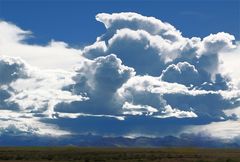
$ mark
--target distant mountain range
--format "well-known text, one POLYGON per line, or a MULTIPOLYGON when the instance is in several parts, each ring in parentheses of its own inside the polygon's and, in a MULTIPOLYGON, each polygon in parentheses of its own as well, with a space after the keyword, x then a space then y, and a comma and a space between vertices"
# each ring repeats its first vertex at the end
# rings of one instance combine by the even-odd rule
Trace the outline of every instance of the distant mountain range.
POLYGON ((8 135, 0 135, 0 146, 69 146, 92 147, 194 147, 217 148, 240 148, 240 144, 235 142, 228 142, 217 139, 213 139, 205 136, 198 136, 190 134, 183 134, 179 137, 172 136, 158 137, 154 138, 146 137, 138 137, 134 138, 120 137, 104 137, 96 135, 89 134, 85 135, 75 135, 60 137, 49 137, 29 136, 25 135, 20 136, 8 135))

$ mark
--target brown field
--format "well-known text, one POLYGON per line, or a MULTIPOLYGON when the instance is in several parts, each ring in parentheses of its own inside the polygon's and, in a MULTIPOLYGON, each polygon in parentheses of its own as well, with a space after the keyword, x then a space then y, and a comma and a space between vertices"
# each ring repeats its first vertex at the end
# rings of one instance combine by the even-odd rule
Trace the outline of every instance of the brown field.
POLYGON ((0 162, 6 161, 13 162, 240 162, 240 149, 212 149, 190 148, 89 148, 67 147, 0 147, 0 162))

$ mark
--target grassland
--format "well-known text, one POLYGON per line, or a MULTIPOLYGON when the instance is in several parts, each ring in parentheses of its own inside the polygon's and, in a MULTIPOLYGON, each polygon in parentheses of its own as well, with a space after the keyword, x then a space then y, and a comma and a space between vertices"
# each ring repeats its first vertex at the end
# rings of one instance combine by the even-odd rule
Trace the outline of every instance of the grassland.
POLYGON ((0 162, 6 161, 13 162, 240 162, 240 150, 236 149, 214 149, 180 148, 122 148, 89 148, 67 147, 0 147, 0 162))

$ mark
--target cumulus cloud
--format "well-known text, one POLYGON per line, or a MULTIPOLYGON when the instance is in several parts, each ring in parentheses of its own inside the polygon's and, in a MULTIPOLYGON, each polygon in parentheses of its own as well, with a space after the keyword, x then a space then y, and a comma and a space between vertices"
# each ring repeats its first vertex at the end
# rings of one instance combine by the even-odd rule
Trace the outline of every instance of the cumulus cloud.
POLYGON ((146 17, 136 13, 128 12, 124 12, 126 13, 112 13, 114 14, 101 13, 96 15, 96 20, 97 20, 103 23, 108 30, 109 34, 112 32, 116 31, 117 29, 121 29, 126 28, 134 30, 141 29, 153 35, 160 35, 165 38, 169 40, 178 40, 179 37, 181 37, 181 33, 168 23, 165 23, 153 17, 146 17))
POLYGON ((231 81, 235 87, 239 89, 240 85, 240 81, 239 76, 240 76, 240 72, 239 70, 235 70, 239 68, 240 50, 240 45, 238 40, 236 44, 237 47, 234 49, 220 52, 220 53, 219 57, 221 61, 222 59, 219 69, 221 70, 219 70, 223 75, 228 76, 231 78, 231 81))
POLYGON ((22 78, 26 78, 28 74, 28 66, 24 61, 19 58, 12 58, 5 56, 0 56, 0 74, 1 78, 0 80, 0 84, 8 84, 17 79, 22 78))
POLYGON ((125 82, 135 74, 134 69, 126 66, 122 65, 122 61, 115 56, 117 55, 111 54, 111 55, 99 57, 91 61, 85 62, 83 66, 79 67, 76 71, 76 75, 72 77, 75 82, 72 86, 68 87, 70 91, 76 94, 85 94, 90 99, 83 102, 73 102, 70 104, 61 104, 56 107, 56 111, 69 112, 79 112, 99 114, 119 114, 120 109, 119 108, 119 102, 115 95, 116 92, 122 85, 125 82))
POLYGON ((202 39, 196 37, 188 38, 183 37, 180 32, 171 25, 163 22, 152 17, 147 17, 134 13, 123 13, 107 14, 104 13, 96 15, 96 19, 104 24, 107 29, 107 32, 97 39, 97 41, 92 45, 85 47, 83 51, 84 56, 91 59, 102 55, 103 56, 114 53, 122 60, 125 65, 135 68, 137 74, 143 75, 147 74, 156 76, 161 75, 162 70, 166 69, 171 64, 176 64, 180 62, 187 62, 196 68, 204 80, 210 80, 214 81, 215 77, 219 72, 219 64, 222 62, 219 59, 219 52, 223 51, 227 51, 235 48, 234 40, 236 39, 228 33, 220 32, 216 34, 212 34, 202 39), (148 66, 141 66, 146 65, 148 66))
MULTIPOLYGON (((123 63, 136 69, 136 73, 142 74, 159 75, 166 63, 170 62, 176 58, 177 58, 180 52, 178 51, 185 46, 178 42, 169 42, 169 40, 165 39, 158 35, 152 35, 147 32, 143 30, 134 30, 123 28, 125 29, 120 29, 116 31, 111 38, 105 41, 101 39, 96 42, 92 45, 84 48, 83 55, 88 58, 94 58, 100 55, 107 55, 111 53, 117 54, 119 58, 123 61, 123 63), (95 52, 91 53, 89 52, 90 50, 95 52), (146 65, 146 64, 149 66, 142 66, 143 64, 146 65)), ((185 41, 185 39, 182 40, 185 41)))
POLYGON ((162 71, 161 78, 162 80, 173 83, 178 83, 183 84, 189 86, 192 84, 193 85, 197 85, 203 82, 203 81, 199 75, 198 71, 197 70, 194 65, 192 65, 187 62, 180 62, 176 64, 177 65, 173 64, 169 65, 166 69, 162 71))
POLYGON ((211 34, 203 39, 202 41, 202 45, 203 47, 204 48, 200 49, 199 53, 207 55, 212 54, 218 54, 219 51, 223 49, 226 50, 227 50, 235 48, 235 45, 233 45, 233 40, 234 42, 235 38, 234 36, 227 33, 221 32, 220 32, 216 34, 211 34))
MULTIPOLYGON (((113 135, 118 133, 122 135, 130 133, 164 135, 168 133, 177 134, 184 128, 191 125, 188 130, 194 131, 199 130, 213 135, 217 132, 211 132, 212 127, 217 129, 224 125, 230 125, 235 135, 230 138, 237 137, 238 130, 234 130, 239 114, 239 110, 235 108, 240 106, 240 95, 238 74, 235 69, 239 67, 237 60, 239 52, 239 44, 235 42, 234 36, 223 32, 212 34, 202 39, 197 37, 189 38, 182 36, 181 32, 171 25, 155 18, 129 12, 109 14, 101 13, 96 16, 96 20, 103 23, 106 28, 106 33, 98 37, 94 43, 81 49, 72 48, 67 43, 53 40, 46 45, 29 44, 27 40, 32 36, 31 32, 22 29, 10 23, 1 21, 0 26, 0 113, 6 115, 0 117, 2 123, 0 131, 6 133, 13 132, 21 134, 29 132, 41 135, 48 133, 54 135, 64 135, 70 133, 79 133, 88 131, 96 133, 109 134, 113 135), (165 127, 155 128, 151 126, 151 131, 148 130, 150 124, 165 122, 165 127), (110 121, 118 126, 109 124, 109 128, 98 128, 98 123, 105 124, 110 121), (172 120, 176 123, 176 127, 168 123, 172 120), (117 132, 111 130, 120 128, 117 132), (162 129, 171 131, 162 132, 162 129), (139 121, 143 126, 138 126, 139 121), (232 59, 234 63, 230 66, 232 59), (179 121, 183 122, 178 126, 179 121)), ((226 130, 221 130, 221 137, 227 136, 226 130)))
POLYGON ((232 91, 223 91, 221 90, 217 91, 213 91, 192 89, 185 86, 181 84, 162 81, 160 77, 142 76, 136 76, 128 80, 118 91, 119 98, 137 105, 147 105, 158 109, 159 110, 156 114, 164 116, 165 113, 168 112, 168 116, 173 116, 178 117, 175 112, 177 111, 182 113, 186 117, 194 117, 198 116, 214 118, 220 118, 224 116, 223 110, 228 108, 232 108, 240 103, 238 101, 239 95, 237 90, 235 93, 232 91))
POLYGON ((168 104, 163 95, 166 93, 175 94, 179 93, 183 93, 184 91, 188 91, 186 87, 178 84, 163 82, 159 78, 147 76, 137 76, 132 78, 123 85, 118 91, 118 95, 121 100, 128 101, 123 105, 123 109, 127 109, 128 110, 124 113, 143 114, 141 113, 148 114, 146 115, 152 114, 156 117, 162 118, 169 117, 178 117, 176 118, 185 117, 197 117, 197 116, 191 109, 187 109, 190 111, 182 111, 177 108, 173 108, 168 104))
POLYGON ((152 36, 147 32, 143 30, 138 30, 136 31, 128 29, 120 29, 122 30, 117 30, 116 34, 114 34, 112 38, 108 40, 108 52, 114 53, 118 54, 125 64, 129 66, 134 67, 139 74, 159 75, 164 65, 168 62, 170 62, 175 59, 178 55, 179 44, 176 43, 172 44, 165 39, 159 36, 152 36), (125 46, 127 48, 121 48, 125 46), (143 65, 149 65, 147 66, 141 66, 143 65))

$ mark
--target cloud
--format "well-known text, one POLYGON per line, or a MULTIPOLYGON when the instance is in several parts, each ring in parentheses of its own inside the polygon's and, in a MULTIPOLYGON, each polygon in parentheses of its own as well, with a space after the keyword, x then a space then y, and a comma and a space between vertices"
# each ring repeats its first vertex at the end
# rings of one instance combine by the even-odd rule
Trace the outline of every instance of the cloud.
POLYGON ((238 61, 240 58, 240 45, 238 40, 236 43, 236 46, 238 46, 234 49, 220 52, 219 57, 221 61, 222 59, 219 69, 221 70, 219 70, 223 75, 228 76, 231 78, 232 85, 239 89, 240 87, 240 82, 239 78, 240 74, 239 70, 235 70, 239 68, 239 61, 238 61))
MULTIPOLYGON (((31 111, 34 109, 38 110, 39 109, 48 109, 50 103, 55 104, 55 102, 69 101, 76 100, 82 100, 81 96, 73 96, 70 92, 61 90, 63 86, 73 83, 73 80, 71 79, 72 73, 64 71, 50 70, 40 70, 37 68, 32 67, 19 58, 15 58, 3 56, 0 56, 0 72, 1 76, 0 81, 0 89, 4 98, 4 101, 8 102, 12 103, 16 103, 20 109, 31 109, 31 111)), ((3 102, 2 98, 1 101, 3 102)))
POLYGON ((117 30, 116 34, 114 34, 112 38, 108 40, 108 52, 115 53, 122 59, 125 64, 134 68, 138 74, 159 75, 161 71, 167 62, 170 62, 175 59, 178 55, 179 44, 172 44, 165 39, 159 36, 155 36, 151 35, 147 32, 142 30, 138 30, 136 31, 128 29, 120 29, 122 30, 117 30), (149 65, 147 66, 141 66, 143 65, 149 65))
POLYGON ((48 45, 43 46, 43 45, 28 44, 27 41, 28 39, 33 38, 30 31, 26 31, 11 23, 3 21, 0 21, 0 36, 1 34, 0 43, 0 51, 1 55, 5 55, 13 57, 19 57, 27 62, 31 65, 43 69, 55 69, 72 70, 74 65, 81 63, 82 58, 81 55, 81 50, 72 48, 65 43, 64 42, 51 40, 48 45))
POLYGON ((171 25, 163 22, 152 17, 147 17, 134 13, 121 13, 107 14, 103 13, 97 15, 96 19, 104 24, 107 30, 105 34, 98 38, 96 42, 92 45, 85 47, 83 51, 84 56, 91 59, 100 56, 105 56, 112 53, 116 54, 123 62, 126 65, 134 68, 137 74, 144 75, 152 75, 156 76, 161 75, 162 70, 166 69, 171 64, 176 64, 180 62, 187 62, 195 67, 198 71, 203 79, 208 81, 210 80, 214 81, 215 75, 219 75, 219 65, 221 64, 221 60, 219 60, 219 53, 223 51, 228 51, 236 47, 234 43, 235 37, 227 33, 221 32, 214 34, 212 34, 202 39, 196 37, 188 38, 183 37, 180 32, 171 25))
POLYGON ((200 90, 185 86, 181 84, 162 81, 160 77, 142 76, 135 76, 128 80, 118 91, 119 100, 123 100, 136 105, 147 105, 155 108, 159 111, 153 115, 160 115, 164 116, 165 112, 168 112, 168 115, 171 116, 180 117, 174 112, 181 112, 186 117, 194 117, 199 116, 213 118, 220 118, 225 116, 223 110, 230 109, 239 104, 238 97, 239 99, 239 91, 224 91, 220 90, 216 91, 212 90, 200 90))
POLYGON ((240 121, 238 119, 237 121, 227 120, 228 121, 213 122, 209 124, 205 125, 194 126, 190 126, 186 127, 184 131, 190 133, 199 134, 201 133, 214 138, 218 138, 220 140, 234 141, 235 139, 239 138, 240 131, 239 127, 239 123, 240 121))
POLYGON ((12 58, 5 56, 0 56, 0 74, 1 78, 0 80, 0 84, 8 84, 15 80, 19 78, 26 78, 28 74, 28 66, 24 61, 19 58, 12 58))
POLYGON ((1 45, 7 42, 10 43, 15 43, 19 42, 19 43, 28 37, 31 33, 30 31, 23 30, 21 29, 17 26, 11 23, 3 21, 0 21, 0 36, 1 34, 0 43, 1 45))
POLYGON ((46 123, 39 122, 43 118, 53 118, 55 113, 53 110, 54 106, 58 103, 84 100, 88 99, 80 95, 73 95, 71 92, 62 90, 65 85, 68 85, 74 81, 71 78, 72 74, 70 72, 54 70, 40 70, 27 64, 26 62, 19 58, 12 57, 6 56, 0 56, 0 72, 1 76, 0 81, 0 112, 1 114, 0 119, 1 123, 0 128, 0 132, 4 134, 14 134, 49 135, 63 135, 67 133, 59 129, 54 125, 50 126, 46 123))
MULTIPOLYGON (((56 104, 60 102, 67 102, 83 100, 88 99, 80 95, 73 95, 71 92, 62 90, 62 87, 71 83, 72 82, 70 78, 66 78, 69 74, 58 72, 53 72, 45 71, 49 73, 47 74, 43 74, 37 77, 31 77, 27 79, 21 80, 23 79, 20 79, 10 84, 10 89, 14 90, 9 92, 12 94, 11 97, 6 100, 7 101, 11 103, 15 103, 20 106, 18 108, 27 111, 35 111, 36 113, 41 112, 41 113, 45 112, 45 114, 51 116, 53 112, 54 113, 52 109, 53 109, 56 104)), ((38 73, 37 75, 41 74, 42 73, 38 73)))
POLYGON ((154 117, 161 118, 175 117, 178 118, 194 118, 199 117, 192 111, 183 111, 178 109, 174 109, 169 105, 168 104, 165 108, 165 110, 161 112, 163 114, 161 115, 157 115, 154 117))
POLYGON ((183 93, 183 91, 188 91, 187 87, 183 86, 179 84, 164 82, 162 82, 160 78, 147 76, 136 76, 127 81, 118 91, 118 95, 120 99, 126 101, 123 106, 123 108, 128 110, 124 113, 131 114, 144 114, 148 115, 150 114, 160 118, 171 117, 175 117, 179 118, 184 117, 198 117, 191 109, 187 109, 190 111, 182 111, 177 108, 172 108, 167 102, 164 98, 163 95, 166 93, 174 94, 183 93))
POLYGON ((236 120, 239 119, 240 119, 240 107, 237 107, 235 108, 224 110, 224 113, 229 117, 231 117, 236 120))
POLYGON ((234 36, 227 33, 221 32, 220 32, 216 34, 211 34, 203 39, 202 41, 202 45, 203 47, 199 52, 199 53, 207 55, 212 54, 217 54, 220 52, 218 51, 225 50, 233 49, 237 46, 233 45, 233 40, 234 42, 235 38, 234 36))
POLYGON ((197 70, 194 65, 192 65, 187 62, 180 62, 176 64, 177 65, 173 64, 169 65, 164 71, 163 69, 161 76, 160 76, 162 80, 173 83, 178 83, 183 84, 189 86, 192 84, 193 85, 197 85, 201 83, 203 83, 203 81, 200 76, 197 70))
POLYGON ((187 53, 187 52, 191 46, 195 46, 196 42, 194 38, 193 41, 182 37, 182 39, 178 41, 172 42, 164 38, 159 35, 152 35, 146 31, 138 29, 134 30, 126 28, 116 30, 113 36, 106 40, 100 38, 92 45, 85 47, 83 51, 84 56, 90 59, 95 58, 102 55, 103 56, 113 53, 118 55, 118 56, 126 65, 134 68, 138 74, 160 75, 161 72, 166 65, 168 63, 173 61, 177 58, 183 53, 187 53), (144 64, 149 66, 140 66, 144 64))
POLYGON ((13 103, 5 101, 11 97, 11 91, 13 91, 12 89, 10 90, 9 86, 10 84, 18 79, 25 79, 29 77, 29 67, 24 61, 19 58, 13 58, 5 56, 0 56, 0 77, 1 75, 0 82, 0 109, 16 109, 17 107, 17 105, 13 103))
POLYGON ((203 39, 201 43, 200 47, 197 52, 199 56, 198 55, 199 58, 196 67, 200 69, 205 71, 210 74, 212 80, 213 79, 214 79, 216 74, 220 73, 219 72, 219 65, 220 65, 222 60, 219 59, 220 52, 227 51, 237 48, 233 41, 235 40, 234 36, 227 33, 221 32, 220 32, 216 34, 211 34, 203 39))
POLYGON ((86 46, 83 50, 83 55, 88 58, 91 59, 92 59, 96 58, 100 56, 104 56, 107 50, 107 47, 104 41, 98 41, 93 44, 88 46, 86 46))
POLYGON ((20 113, 15 111, 5 110, 1 110, 0 121, 1 119, 0 130, 0 136, 6 135, 7 136, 14 136, 25 135, 30 136, 34 135, 41 136, 59 136, 68 135, 71 133, 70 132, 62 130, 60 130, 57 126, 52 124, 48 124, 40 122, 39 118, 33 116, 33 114, 27 113, 29 114, 24 113, 20 113))
POLYGON ((144 115, 142 114, 149 115, 153 115, 151 114, 155 113, 159 111, 155 108, 147 105, 134 105, 130 103, 126 102, 125 102, 122 107, 124 111, 123 114, 130 115, 144 115))
POLYGON ((122 65, 122 61, 113 54, 106 56, 98 57, 92 61, 88 61, 84 63, 84 65, 80 67, 76 70, 76 75, 72 77, 75 82, 76 83, 69 87, 69 90, 76 94, 85 94, 90 99, 83 102, 73 102, 69 104, 59 104, 55 109, 56 111, 67 112, 77 112, 99 114, 119 114, 120 109, 119 108, 119 102, 115 95, 117 89, 121 87, 124 82, 125 82, 135 74, 134 69, 126 66, 122 65))
POLYGON ((136 29, 144 30, 151 34, 152 35, 160 35, 165 38, 173 41, 178 40, 179 37, 181 37, 181 33, 168 23, 165 23, 153 17, 146 17, 136 13, 128 12, 124 12, 126 13, 112 13, 114 14, 101 13, 96 15, 96 20, 102 22, 108 30, 109 33, 116 31, 118 29, 129 28, 127 29, 138 30, 136 29))
POLYGON ((215 136, 223 138, 228 135, 225 129, 219 128, 225 125, 229 125, 234 135, 228 138, 237 138, 238 129, 235 129, 239 114, 238 109, 240 102, 239 76, 236 70, 239 66, 237 61, 239 50, 239 45, 234 36, 223 32, 212 34, 202 39, 197 37, 189 38, 184 37, 174 26, 152 17, 148 17, 135 13, 129 13, 100 14, 96 16, 97 21, 102 22, 106 28, 106 32, 99 36, 94 43, 79 49, 71 47, 65 42, 52 40, 46 45, 29 44, 28 40, 33 36, 31 32, 4 21, 0 21, 0 115, 1 126, 0 131, 4 134, 63 135, 91 132, 102 135, 151 134, 158 136, 173 134, 177 135, 186 130, 191 132, 196 130, 208 133, 213 137, 216 133, 212 129, 220 129, 220 134, 215 136))

